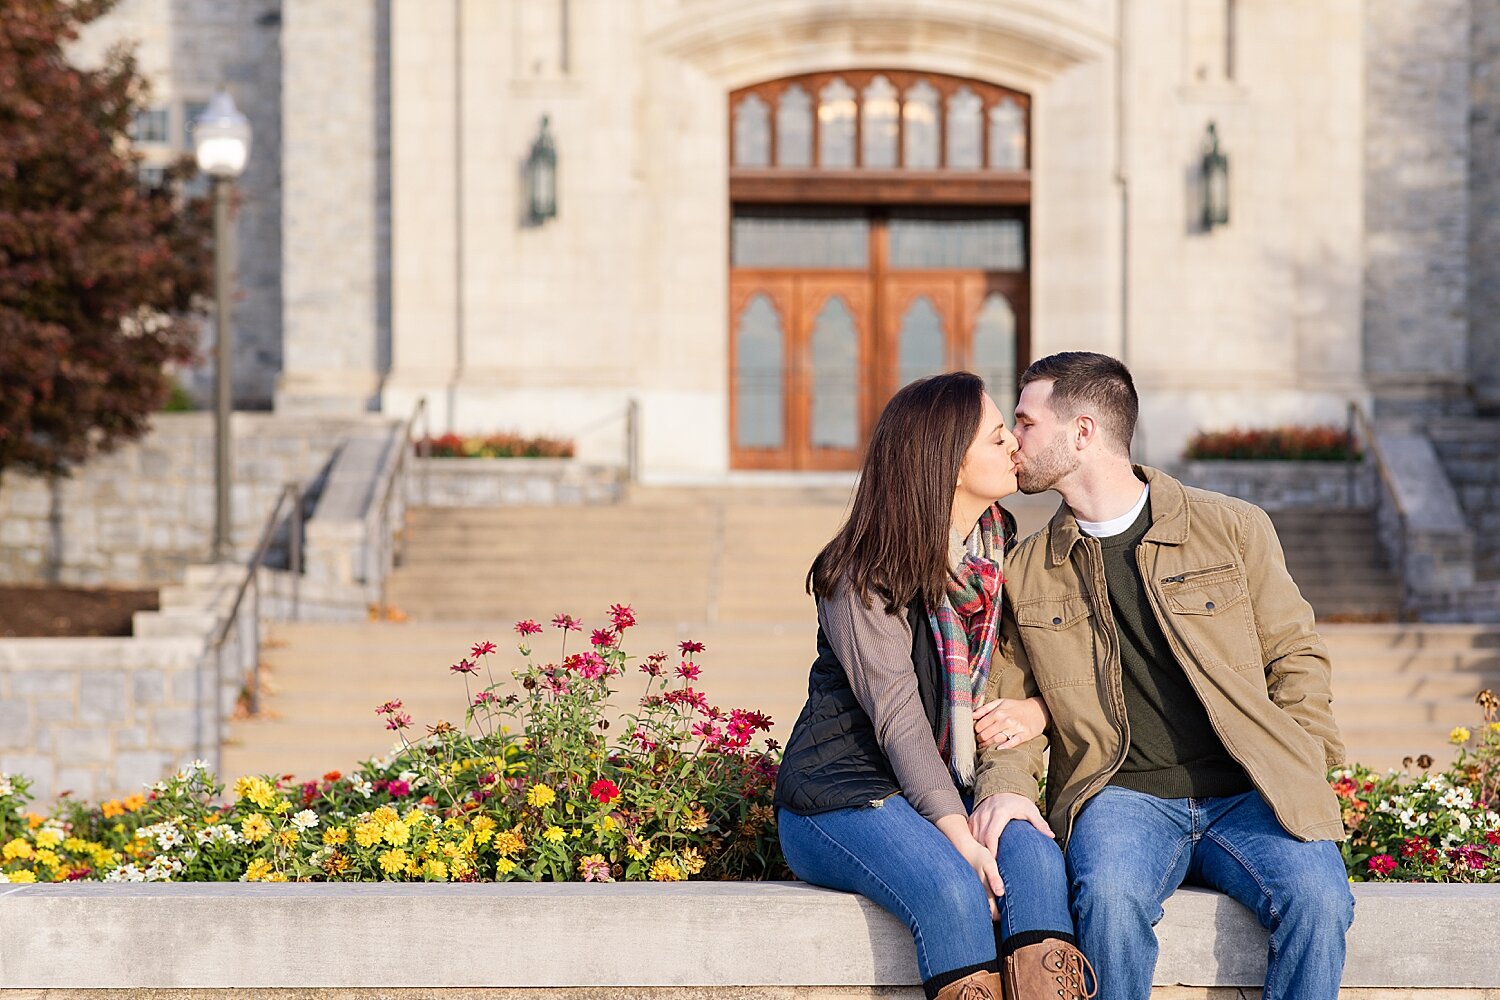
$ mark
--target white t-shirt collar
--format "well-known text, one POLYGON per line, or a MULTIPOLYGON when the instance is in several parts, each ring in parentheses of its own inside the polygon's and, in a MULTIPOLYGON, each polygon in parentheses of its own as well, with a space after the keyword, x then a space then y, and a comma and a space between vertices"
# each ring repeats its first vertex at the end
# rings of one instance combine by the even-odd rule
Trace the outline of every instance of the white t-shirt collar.
POLYGON ((1139 499, 1128 512, 1118 517, 1103 522, 1092 522, 1077 518, 1077 524, 1083 533, 1096 538, 1105 538, 1118 535, 1130 528, 1146 505, 1149 497, 1149 484, 1143 484, 1143 488, 1139 499))

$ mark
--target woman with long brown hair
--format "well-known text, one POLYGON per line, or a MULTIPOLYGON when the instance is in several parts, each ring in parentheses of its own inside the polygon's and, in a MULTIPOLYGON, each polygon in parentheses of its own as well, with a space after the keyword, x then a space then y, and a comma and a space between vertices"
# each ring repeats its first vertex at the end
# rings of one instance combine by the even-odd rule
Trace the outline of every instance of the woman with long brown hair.
POLYGON ((909 925, 927 1000, 981 1000, 1085 997, 1085 962, 1075 944, 1063 858, 1033 803, 1024 803, 999 837, 998 851, 976 840, 967 824, 977 759, 976 724, 988 747, 997 731, 999 745, 1012 746, 1038 735, 1048 721, 1040 699, 983 701, 998 628, 1004 550, 1014 542, 1015 519, 996 502, 1016 491, 1015 440, 978 376, 963 371, 919 380, 899 390, 884 409, 872 434, 849 517, 811 566, 806 585, 818 602, 818 656, 810 671, 809 696, 785 749, 776 791, 782 848, 792 870, 804 881, 867 896, 909 925))

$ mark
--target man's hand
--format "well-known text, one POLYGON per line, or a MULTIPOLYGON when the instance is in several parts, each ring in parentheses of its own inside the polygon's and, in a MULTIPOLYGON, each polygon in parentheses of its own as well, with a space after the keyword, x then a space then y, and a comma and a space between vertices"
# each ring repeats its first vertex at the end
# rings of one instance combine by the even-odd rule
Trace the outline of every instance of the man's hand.
POLYGON ((973 716, 977 743, 980 749, 1006 749, 1017 746, 1041 734, 1049 721, 1045 706, 1039 697, 1024 699, 997 699, 980 704, 974 710, 973 716))
POLYGON ((1001 792, 988 797, 980 802, 969 817, 969 826, 972 836, 985 847, 991 857, 995 855, 1001 835, 1007 823, 1014 819, 1028 822, 1049 837, 1055 836, 1032 801, 1024 796, 1013 792, 1001 792))
POLYGON ((988 851, 972 836, 961 813, 955 813, 940 818, 935 824, 975 872, 985 892, 992 920, 999 920, 999 911, 996 898, 1003 895, 1005 891, 1004 883, 999 873, 994 850, 988 851))

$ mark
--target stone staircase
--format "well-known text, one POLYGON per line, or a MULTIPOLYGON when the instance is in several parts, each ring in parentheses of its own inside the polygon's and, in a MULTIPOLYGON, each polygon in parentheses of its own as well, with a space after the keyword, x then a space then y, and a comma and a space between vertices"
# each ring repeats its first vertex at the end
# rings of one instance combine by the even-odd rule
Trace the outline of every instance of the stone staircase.
POLYGON ((1322 621, 1394 621, 1401 606, 1401 583, 1380 546, 1374 511, 1339 508, 1293 508, 1270 513, 1292 576, 1322 621))
MULTIPOLYGON (((610 603, 631 603, 641 624, 627 634, 626 652, 639 657, 689 638, 705 643, 702 688, 721 707, 757 707, 775 719, 774 736, 784 741, 802 701, 816 634, 813 607, 801 584, 808 564, 840 522, 848 489, 638 489, 620 506, 410 510, 404 562, 389 581, 389 602, 409 620, 360 624, 278 624, 272 628, 263 654, 268 686, 262 717, 233 723, 223 765, 227 775, 281 771, 309 777, 388 750, 393 741, 373 709, 388 698, 402 698, 418 727, 462 718, 464 681, 447 669, 477 640, 496 641, 495 674, 504 677, 518 664, 512 624, 526 617, 545 623, 562 611, 584 619, 586 629, 603 625, 610 603)), ((1473 695, 1482 686, 1500 686, 1500 630, 1453 626, 1331 624, 1324 629, 1334 657, 1336 709, 1354 756, 1373 766, 1393 766, 1409 754, 1446 755, 1449 729, 1477 720, 1473 695)), ((1276 517, 1294 571, 1318 607, 1367 609, 1387 594, 1385 587, 1361 588, 1380 568, 1358 562, 1356 540, 1374 538, 1359 522, 1276 517)), ((1043 525, 1057 505, 1051 494, 1014 502, 1023 533, 1043 525)), ((555 658, 561 633, 549 628, 534 644, 539 655, 555 658)), ((632 702, 636 690, 627 678, 621 701, 632 702)))
POLYGON ((1483 582, 1500 581, 1500 417, 1483 418, 1454 418, 1432 421, 1424 427, 1456 492, 1465 515, 1474 534, 1476 577, 1483 582))

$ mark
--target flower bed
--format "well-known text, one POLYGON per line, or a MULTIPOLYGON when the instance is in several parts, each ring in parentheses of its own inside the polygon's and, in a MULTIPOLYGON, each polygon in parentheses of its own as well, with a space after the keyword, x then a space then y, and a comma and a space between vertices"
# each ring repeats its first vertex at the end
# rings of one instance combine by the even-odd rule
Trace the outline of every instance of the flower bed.
MULTIPOLYGON (((636 662, 622 650, 622 638, 636 622, 630 608, 617 604, 581 650, 582 624, 566 614, 552 619, 562 645, 557 662, 540 662, 531 645, 544 628, 532 620, 517 623, 519 666, 512 691, 494 679, 495 644, 481 641, 447 669, 466 686, 463 726, 438 721, 413 740, 413 721, 398 699, 381 704, 375 713, 402 742, 389 756, 365 761, 352 776, 331 772, 311 782, 270 775, 240 777, 226 790, 200 761, 137 795, 96 804, 65 799, 47 815, 29 811, 26 779, 0 775, 0 881, 617 881, 743 880, 790 877, 777 845, 772 801, 779 746, 766 737, 771 720, 756 711, 713 707, 700 687, 702 644, 689 641, 636 662), (628 675, 642 679, 645 689, 613 738, 607 704, 628 675)), ((1355 765, 1330 774, 1350 834, 1342 849, 1354 881, 1500 882, 1500 699, 1481 691, 1482 726, 1453 730, 1458 757, 1447 771, 1430 772, 1430 758, 1383 775, 1355 765)))
POLYGON ((465 436, 449 433, 433 438, 425 438, 416 445, 417 454, 438 458, 572 458, 576 447, 572 441, 542 437, 530 437, 509 433, 503 433, 481 436, 465 436))
MULTIPOLYGON (((1334 425, 1316 426, 1289 426, 1261 429, 1232 429, 1227 431, 1199 432, 1190 439, 1185 450, 1185 458, 1191 461, 1214 460, 1341 461, 1350 458, 1350 443, 1346 429, 1334 425)), ((1358 461, 1362 456, 1356 446, 1352 457, 1358 461)))

